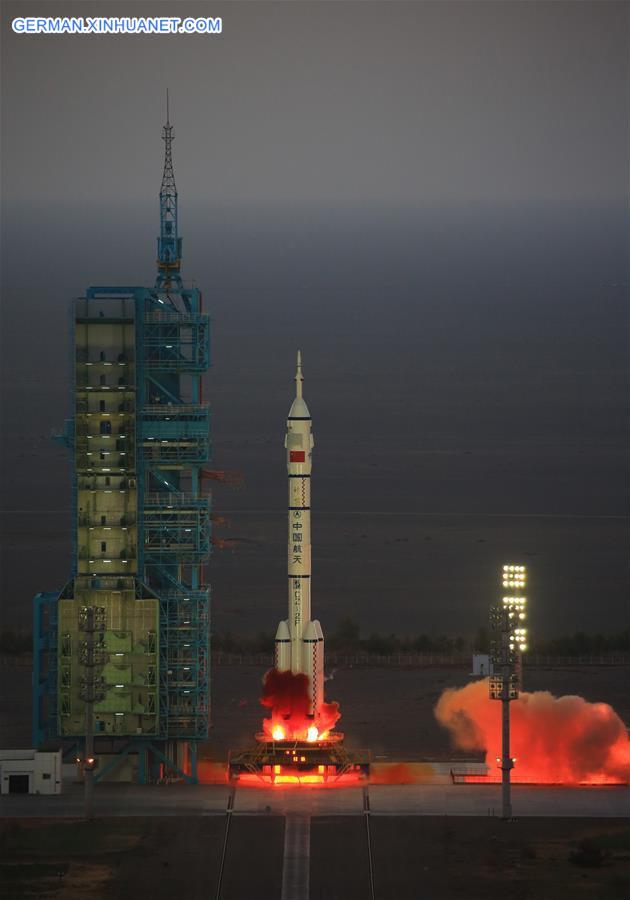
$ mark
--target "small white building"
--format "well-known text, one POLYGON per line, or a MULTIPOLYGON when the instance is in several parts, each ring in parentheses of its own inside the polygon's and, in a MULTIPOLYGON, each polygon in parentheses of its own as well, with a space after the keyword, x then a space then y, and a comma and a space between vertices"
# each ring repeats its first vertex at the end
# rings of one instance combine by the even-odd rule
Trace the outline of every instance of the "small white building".
POLYGON ((472 659, 473 665, 472 675, 481 677, 486 677, 493 674, 493 665, 490 656, 486 654, 474 654, 472 659))
POLYGON ((62 781, 62 761, 61 750, 53 752, 42 752, 34 750, 0 750, 0 794, 15 793, 52 794, 61 793, 62 781))

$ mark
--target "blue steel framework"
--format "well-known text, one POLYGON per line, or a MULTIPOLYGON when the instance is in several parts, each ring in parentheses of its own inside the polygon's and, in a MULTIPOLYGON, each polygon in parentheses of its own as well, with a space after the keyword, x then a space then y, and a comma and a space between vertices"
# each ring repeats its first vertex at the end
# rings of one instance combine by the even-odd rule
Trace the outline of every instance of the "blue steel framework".
MULTIPOLYGON (((137 716, 137 720, 151 723, 145 736, 129 726, 112 734, 98 740, 112 757, 96 776, 102 778, 130 754, 137 754, 138 781, 157 778, 169 770, 192 782, 197 781, 197 743, 207 737, 209 722, 209 588, 203 576, 210 552, 210 497, 201 493, 201 469, 210 459, 210 426, 208 405, 202 401, 202 376, 209 366, 209 318, 202 310, 202 296, 197 289, 184 288, 180 274, 182 242, 177 229, 177 198, 172 159, 173 128, 166 113, 164 170, 160 194, 160 230, 155 287, 92 287, 73 305, 74 353, 88 359, 95 347, 80 352, 76 334, 81 322, 98 326, 132 320, 134 335, 133 361, 135 374, 134 387, 119 378, 118 390, 124 391, 119 409, 133 409, 134 424, 120 425, 120 436, 115 447, 133 447, 135 484, 130 477, 130 460, 100 455, 109 466, 103 471, 91 457, 96 445, 85 440, 111 437, 111 425, 100 425, 100 434, 82 423, 80 399, 75 402, 75 418, 67 421, 61 440, 71 451, 73 459, 73 511, 75 522, 71 580, 62 591, 38 593, 34 600, 33 745, 65 738, 68 755, 83 744, 81 729, 70 735, 61 726, 63 687, 60 671, 60 644, 72 637, 58 625, 60 602, 107 603, 105 590, 134 586, 135 600, 155 601, 159 612, 157 663, 145 671, 158 673, 158 715, 137 716), (118 518, 117 525, 133 526, 137 553, 125 548, 115 559, 96 558, 91 545, 82 553, 77 536, 81 527, 99 526, 78 507, 77 496, 86 485, 96 488, 113 461, 127 465, 119 485, 134 489, 135 507, 118 518), (113 562, 117 580, 100 577, 113 562), (127 391, 136 395, 132 407, 124 404, 127 391)), ((78 365, 73 395, 100 388, 89 383, 95 369, 83 378, 78 365)), ((131 352, 118 355, 119 365, 131 366, 131 352)), ((91 409, 95 394, 87 395, 84 410, 91 409)), ((153 648, 142 640, 145 662, 153 648)), ((152 713, 148 694, 141 712, 152 713)))

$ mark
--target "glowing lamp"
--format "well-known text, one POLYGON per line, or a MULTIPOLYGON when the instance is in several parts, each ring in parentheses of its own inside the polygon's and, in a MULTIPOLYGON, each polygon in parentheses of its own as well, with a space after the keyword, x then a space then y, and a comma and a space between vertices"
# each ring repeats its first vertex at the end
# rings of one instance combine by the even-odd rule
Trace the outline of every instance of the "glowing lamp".
POLYGON ((525 566, 509 565, 504 565, 501 574, 501 580, 503 588, 511 588, 519 591, 524 589, 527 578, 525 566))

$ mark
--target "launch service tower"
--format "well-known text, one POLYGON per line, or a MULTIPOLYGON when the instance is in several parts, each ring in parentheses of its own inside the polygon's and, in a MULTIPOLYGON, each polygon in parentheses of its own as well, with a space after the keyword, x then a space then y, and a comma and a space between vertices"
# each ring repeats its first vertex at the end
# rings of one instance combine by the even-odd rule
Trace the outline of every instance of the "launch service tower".
POLYGON ((160 233, 157 246, 157 275, 154 286, 92 286, 72 306, 72 415, 59 439, 72 453, 73 560, 69 579, 63 588, 34 597, 34 670, 33 745, 62 744, 66 760, 82 754, 88 728, 95 738, 96 780, 111 776, 147 782, 170 776, 196 782, 197 744, 207 737, 209 721, 209 588, 205 575, 211 543, 209 497, 203 486, 213 474, 204 468, 210 458, 209 409, 202 396, 202 376, 209 366, 209 316, 203 312, 200 290, 185 286, 181 277, 182 242, 178 228, 178 207, 172 156, 173 130, 168 114, 163 133, 165 156, 160 196, 160 233))

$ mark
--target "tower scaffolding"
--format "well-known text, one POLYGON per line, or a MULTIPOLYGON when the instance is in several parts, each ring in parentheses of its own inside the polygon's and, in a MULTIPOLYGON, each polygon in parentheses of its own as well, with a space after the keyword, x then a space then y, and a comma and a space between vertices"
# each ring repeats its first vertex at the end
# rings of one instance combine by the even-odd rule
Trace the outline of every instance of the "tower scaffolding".
POLYGON ((78 606, 105 608, 104 662, 105 698, 95 705, 95 752, 105 761, 96 774, 96 781, 123 764, 135 769, 140 783, 173 775, 196 782, 197 744, 207 737, 209 725, 209 660, 210 588, 203 580, 211 545, 211 496, 202 490, 201 470, 211 461, 209 406, 202 399, 202 375, 209 367, 209 316, 203 312, 201 291, 184 286, 180 275, 182 242, 179 236, 172 148, 174 134, 168 113, 162 134, 165 145, 155 286, 94 286, 73 303, 73 415, 58 438, 72 453, 74 540, 71 578, 61 591, 39 593, 34 600, 34 681, 33 746, 61 740, 68 755, 85 743, 81 694, 81 642, 76 626, 78 606))

